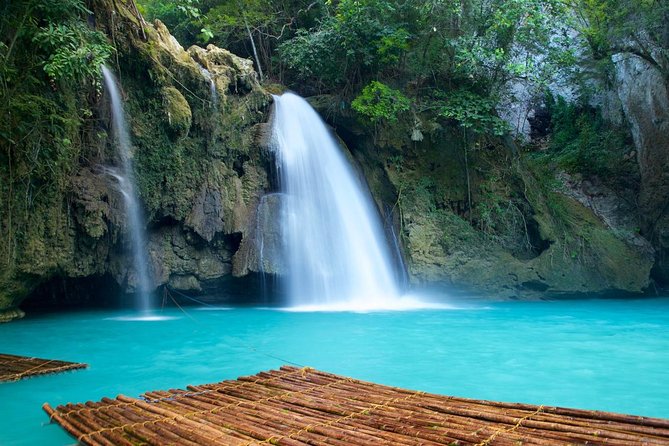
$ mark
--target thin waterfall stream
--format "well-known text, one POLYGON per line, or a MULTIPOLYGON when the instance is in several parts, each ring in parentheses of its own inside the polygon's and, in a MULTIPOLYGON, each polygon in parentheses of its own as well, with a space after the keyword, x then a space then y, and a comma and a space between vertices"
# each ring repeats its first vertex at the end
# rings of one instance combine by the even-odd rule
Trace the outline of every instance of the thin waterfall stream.
POLYGON ((215 82, 214 81, 211 73, 204 66, 198 65, 201 73, 209 85, 210 93, 210 99, 213 107, 215 110, 218 106, 218 102, 219 100, 215 82))
POLYGON ((137 196, 131 152, 131 144, 130 135, 128 131, 121 97, 115 77, 109 69, 103 66, 102 70, 106 89, 109 95, 111 107, 113 132, 121 162, 121 169, 108 169, 109 174, 117 180, 120 191, 123 197, 127 220, 127 229, 132 250, 132 264, 135 276, 136 308, 143 313, 149 313, 153 307, 152 299, 153 281, 150 273, 145 234, 145 223, 137 196))

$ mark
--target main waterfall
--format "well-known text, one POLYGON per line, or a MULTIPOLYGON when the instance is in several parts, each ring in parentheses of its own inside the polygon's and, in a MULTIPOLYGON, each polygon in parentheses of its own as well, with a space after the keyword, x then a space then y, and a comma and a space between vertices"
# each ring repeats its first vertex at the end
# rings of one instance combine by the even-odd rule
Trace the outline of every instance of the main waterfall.
POLYGON ((281 189, 285 193, 282 212, 282 226, 288 274, 287 283, 290 306, 316 306, 335 309, 371 309, 396 307, 399 299, 399 291, 389 249, 378 214, 366 185, 357 175, 342 152, 340 147, 318 115, 303 98, 291 93, 286 93, 281 96, 274 96, 275 106, 272 135, 281 189))

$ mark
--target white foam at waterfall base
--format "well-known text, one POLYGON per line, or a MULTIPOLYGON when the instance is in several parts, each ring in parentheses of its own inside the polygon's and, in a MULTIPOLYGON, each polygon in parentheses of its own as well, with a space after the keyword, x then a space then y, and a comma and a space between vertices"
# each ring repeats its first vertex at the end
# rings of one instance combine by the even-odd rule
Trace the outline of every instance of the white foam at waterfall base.
POLYGON ((431 305, 417 299, 401 297, 392 257, 377 210, 366 185, 347 160, 340 146, 313 108, 303 98, 291 93, 274 96, 275 106, 272 135, 281 189, 286 195, 280 220, 286 253, 288 307, 294 311, 364 311, 421 308, 431 305))
POLYGON ((403 295, 380 302, 376 300, 367 301, 364 296, 341 302, 319 304, 297 305, 280 309, 283 311, 304 313, 315 312, 342 312, 365 313, 397 311, 441 310, 459 310, 469 308, 465 306, 460 306, 442 302, 432 302, 424 300, 422 297, 413 295, 403 295))
POLYGON ((180 317, 172 316, 157 315, 150 313, 145 314, 121 316, 106 318, 104 319, 107 320, 125 322, 153 322, 168 321, 178 319, 180 317))

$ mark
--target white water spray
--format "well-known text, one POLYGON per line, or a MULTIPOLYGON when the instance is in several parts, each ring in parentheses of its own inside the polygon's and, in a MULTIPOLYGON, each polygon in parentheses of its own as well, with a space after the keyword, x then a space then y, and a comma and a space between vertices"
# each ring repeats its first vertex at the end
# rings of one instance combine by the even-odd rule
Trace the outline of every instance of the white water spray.
POLYGON ((113 133, 116 141, 121 161, 122 172, 109 168, 109 173, 118 181, 119 189, 123 197, 126 211, 127 223, 127 229, 131 239, 133 266, 136 281, 137 309, 143 312, 149 312, 152 308, 152 292, 153 288, 146 251, 146 242, 144 232, 144 221, 135 190, 135 184, 132 160, 130 150, 131 146, 130 137, 127 127, 121 97, 114 77, 110 70, 103 66, 102 70, 107 91, 110 97, 113 133))
POLYGON ((365 184, 358 178, 336 142, 318 115, 303 98, 291 93, 274 97, 276 106, 273 125, 273 142, 282 189, 286 193, 282 218, 284 245, 287 250, 288 285, 289 305, 295 307, 334 309, 374 309, 398 307, 399 291, 389 249, 378 214, 365 184))

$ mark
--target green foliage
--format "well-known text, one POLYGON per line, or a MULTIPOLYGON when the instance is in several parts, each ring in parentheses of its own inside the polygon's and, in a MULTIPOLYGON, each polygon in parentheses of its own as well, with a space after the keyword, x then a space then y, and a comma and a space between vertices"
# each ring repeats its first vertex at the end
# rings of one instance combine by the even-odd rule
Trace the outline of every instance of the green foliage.
POLYGON ((43 68, 47 75, 54 80, 71 80, 97 79, 100 75, 100 68, 111 55, 113 50, 103 34, 93 30, 81 21, 71 23, 53 25, 51 22, 48 26, 43 27, 34 35, 32 40, 49 54, 48 59, 44 61, 43 68))
POLYGON ((342 0, 336 3, 328 2, 329 8, 324 8, 325 13, 318 25, 312 29, 297 31, 295 37, 282 43, 279 48, 281 59, 294 74, 297 80, 313 82, 318 85, 319 89, 330 90, 352 84, 366 83, 380 72, 398 64, 409 47, 410 32, 403 26, 401 16, 402 10, 395 2, 383 0, 342 0))
POLYGON ((377 51, 380 63, 386 65, 390 65, 398 63, 401 59, 401 55, 409 49, 408 41, 410 37, 409 33, 405 30, 401 28, 388 30, 388 34, 382 36, 378 42, 377 51))
POLYGON ((552 134, 550 141, 550 157, 556 161, 560 167, 570 172, 606 177, 615 176, 623 173, 625 166, 622 162, 623 155, 631 150, 630 143, 626 134, 621 130, 605 122, 599 111, 591 107, 567 102, 561 96, 554 100, 549 96, 547 100, 551 117, 552 134))
POLYGON ((476 225, 487 238, 497 243, 510 251, 518 257, 529 256, 537 248, 532 245, 527 227, 528 223, 526 216, 531 216, 532 210, 524 197, 519 196, 514 192, 519 189, 518 180, 510 170, 499 168, 490 172, 487 177, 479 186, 479 197, 475 206, 475 215, 476 225))
POLYGON ((439 115, 445 118, 454 120, 462 127, 479 134, 488 133, 500 136, 508 131, 508 124, 496 115, 495 102, 491 99, 463 89, 459 89, 448 93, 439 92, 438 98, 435 102, 439 115))
MULTIPOLYGON (((42 66, 45 73, 53 81, 74 81, 78 82, 97 81, 101 77, 100 68, 111 55, 113 49, 103 34, 89 27, 83 18, 90 13, 85 7, 82 0, 49 1, 25 0, 13 4, 6 11, 0 25, 0 33, 5 41, 11 42, 9 46, 5 44, 0 47, 4 57, 1 64, 0 72, 9 80, 9 74, 19 74, 25 66, 32 68, 36 65, 42 66)), ((24 77, 28 77, 28 73, 22 73, 24 77)))
POLYGON ((409 110, 411 105, 410 100, 398 90, 393 89, 382 83, 377 81, 373 81, 362 90, 361 94, 354 99, 351 104, 353 109, 373 123, 377 123, 381 121, 396 122, 401 113, 409 110))
POLYGON ((139 2, 142 13, 150 20, 159 19, 165 24, 173 35, 181 42, 185 44, 190 44, 195 43, 199 34, 206 38, 205 42, 210 39, 213 35, 210 30, 203 26, 205 18, 200 9, 200 0, 143 0, 139 2))
POLYGON ((669 2, 658 0, 573 0, 574 8, 579 14, 580 19, 579 30, 588 42, 593 54, 596 58, 605 58, 616 52, 631 50, 649 61, 655 62, 658 68, 666 70, 669 62, 669 2))
POLYGON ((329 26, 324 26, 319 30, 311 32, 302 29, 297 31, 295 37, 281 45, 279 49, 282 61, 291 70, 293 75, 297 80, 310 82, 320 88, 327 89, 334 85, 340 85, 346 82, 346 74, 333 59, 340 56, 333 54, 335 48, 341 48, 342 43, 338 34, 329 26))
POLYGON ((494 97, 505 83, 512 79, 530 79, 534 82, 543 82, 554 67, 555 57, 564 53, 566 40, 560 36, 568 27, 570 15, 564 3, 558 0, 463 0, 455 2, 428 1, 416 2, 416 7, 419 11, 414 42, 414 50, 410 54, 408 66, 418 75, 435 77, 449 84, 473 85, 480 93, 494 97), (534 54, 545 54, 541 64, 532 63, 534 54))
POLYGON ((57 241, 62 234, 47 234, 48 228, 62 228, 61 222, 48 219, 59 218, 62 211, 62 198, 70 183, 70 177, 77 168, 86 136, 84 123, 91 117, 88 99, 100 85, 100 66, 112 55, 112 48, 102 33, 90 28, 86 22, 88 12, 82 0, 18 0, 4 5, 0 18, 0 113, 4 118, 0 123, 0 179, 2 199, 0 209, 0 270, 11 271, 15 261, 20 261, 20 250, 34 250, 37 254, 34 258, 41 258, 39 241, 48 236, 57 241), (37 209, 46 220, 36 222, 32 215, 37 209))
POLYGON ((271 28, 276 17, 274 16, 276 4, 274 6, 269 0, 246 0, 242 2, 237 0, 225 0, 221 1, 216 1, 206 2, 204 8, 208 8, 204 17, 204 22, 221 41, 228 42, 240 39, 246 39, 248 36, 246 28, 246 24, 255 28, 261 28, 266 29, 271 28))
MULTIPOLYGON (((288 80, 306 92, 343 92, 345 96, 362 97, 361 89, 373 81, 402 86, 402 90, 416 110, 436 110, 439 117, 478 134, 502 135, 509 130, 494 110, 501 94, 511 80, 523 80, 538 87, 547 84, 558 68, 573 63, 574 57, 570 48, 568 34, 572 13, 562 0, 462 0, 450 2, 427 0, 404 2, 397 0, 342 0, 327 2, 317 26, 300 28, 279 46, 280 60, 287 68, 288 80)), ((371 118, 381 110, 365 115, 371 118)))

